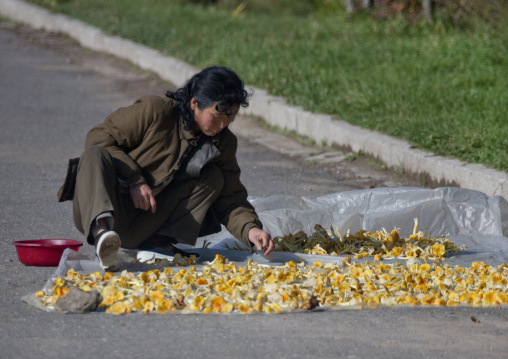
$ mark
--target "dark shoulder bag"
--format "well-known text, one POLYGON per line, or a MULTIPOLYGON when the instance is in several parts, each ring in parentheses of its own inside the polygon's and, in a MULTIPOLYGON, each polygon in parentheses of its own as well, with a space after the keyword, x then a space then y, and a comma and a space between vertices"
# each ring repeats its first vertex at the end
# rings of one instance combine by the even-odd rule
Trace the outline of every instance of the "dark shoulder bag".
POLYGON ((65 181, 63 185, 59 190, 57 196, 59 202, 63 202, 68 200, 72 200, 74 197, 74 193, 76 181, 77 171, 78 166, 79 162, 79 158, 75 158, 69 160, 65 181))

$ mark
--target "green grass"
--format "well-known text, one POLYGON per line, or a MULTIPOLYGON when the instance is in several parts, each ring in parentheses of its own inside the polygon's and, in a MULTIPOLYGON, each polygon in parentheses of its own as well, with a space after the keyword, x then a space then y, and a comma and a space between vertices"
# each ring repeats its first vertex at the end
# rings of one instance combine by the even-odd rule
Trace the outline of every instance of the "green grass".
POLYGON ((415 146, 435 153, 508 171, 508 31, 502 26, 497 30, 488 26, 463 30, 447 27, 438 22, 432 25, 420 23, 410 27, 402 18, 385 21, 374 20, 366 16, 349 17, 340 12, 318 13, 307 15, 282 12, 248 12, 242 17, 233 17, 230 10, 182 3, 170 0, 76 0, 69 2, 54 1, 54 11, 62 12, 101 28, 108 33, 124 37, 182 59, 200 68, 217 64, 231 67, 250 85, 266 89, 272 94, 286 97, 289 102, 315 112, 324 112, 359 126, 407 140, 415 146))

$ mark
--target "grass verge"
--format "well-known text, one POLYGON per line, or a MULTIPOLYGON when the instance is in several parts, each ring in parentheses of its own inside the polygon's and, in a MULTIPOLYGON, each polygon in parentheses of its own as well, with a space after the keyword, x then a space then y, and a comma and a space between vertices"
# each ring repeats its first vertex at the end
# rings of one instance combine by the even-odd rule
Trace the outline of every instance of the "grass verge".
POLYGON ((107 0, 78 0, 62 2, 54 0, 51 8, 99 27, 108 33, 124 37, 182 59, 200 68, 217 64, 229 66, 239 73, 246 83, 268 90, 272 94, 285 97, 291 103, 312 111, 327 113, 356 125, 407 140, 415 146, 445 156, 452 156, 468 162, 480 163, 508 172, 508 130, 507 121, 508 97, 508 36, 504 28, 479 27, 462 30, 447 27, 438 22, 433 24, 417 23, 411 26, 403 19, 376 21, 366 16, 349 17, 340 11, 305 15, 282 12, 262 12, 245 10, 241 16, 234 16, 231 11, 220 8, 167 0, 107 0))

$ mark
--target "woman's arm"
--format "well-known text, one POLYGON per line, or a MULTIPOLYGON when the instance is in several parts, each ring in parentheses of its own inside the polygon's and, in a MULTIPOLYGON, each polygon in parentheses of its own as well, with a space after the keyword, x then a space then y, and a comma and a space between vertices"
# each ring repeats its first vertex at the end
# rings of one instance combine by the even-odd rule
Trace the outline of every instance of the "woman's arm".
POLYGON ((215 162, 221 170, 224 178, 224 185, 223 190, 214 204, 214 208, 218 211, 221 221, 233 235, 247 245, 253 244, 259 250, 265 250, 265 255, 269 253, 273 250, 273 245, 270 234, 262 230, 263 226, 256 213, 254 208, 247 199, 248 195, 247 191, 240 180, 240 174, 241 172, 236 159, 237 139, 227 128, 221 134, 219 149, 221 155, 215 162))

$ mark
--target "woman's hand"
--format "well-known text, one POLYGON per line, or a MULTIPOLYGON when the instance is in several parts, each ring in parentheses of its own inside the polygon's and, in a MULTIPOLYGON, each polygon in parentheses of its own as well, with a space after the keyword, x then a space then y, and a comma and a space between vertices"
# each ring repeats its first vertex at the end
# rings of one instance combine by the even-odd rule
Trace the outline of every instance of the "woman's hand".
POLYGON ((249 230, 248 235, 249 240, 252 242, 258 251, 264 251, 265 256, 269 254, 274 248, 274 245, 270 234, 258 228, 254 227, 249 230))
POLYGON ((156 208, 156 201, 149 186, 145 183, 140 183, 138 184, 132 185, 129 187, 131 196, 133 200, 135 207, 140 209, 147 210, 151 208, 151 212, 155 214, 156 208))

